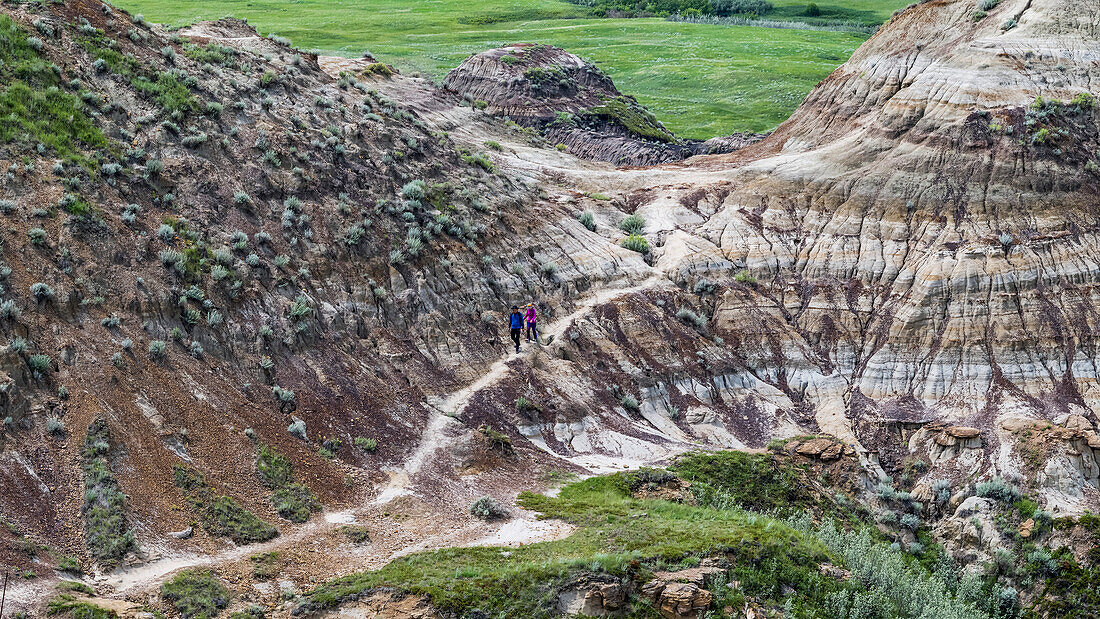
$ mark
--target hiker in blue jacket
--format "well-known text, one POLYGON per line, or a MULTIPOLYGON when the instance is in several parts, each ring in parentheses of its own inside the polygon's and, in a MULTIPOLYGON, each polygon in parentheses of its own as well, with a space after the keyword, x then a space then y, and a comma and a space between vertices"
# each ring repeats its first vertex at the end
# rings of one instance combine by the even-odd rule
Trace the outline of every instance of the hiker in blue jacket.
POLYGON ((511 313, 509 321, 511 334, 511 338, 515 345, 516 353, 520 352, 520 340, 524 322, 518 307, 513 305, 511 309, 511 313))

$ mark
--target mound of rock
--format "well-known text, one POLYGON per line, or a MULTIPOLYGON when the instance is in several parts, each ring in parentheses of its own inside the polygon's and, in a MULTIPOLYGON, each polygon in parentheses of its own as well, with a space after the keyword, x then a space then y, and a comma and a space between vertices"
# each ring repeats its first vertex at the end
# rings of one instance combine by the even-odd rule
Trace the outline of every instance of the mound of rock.
POLYGON ((694 154, 731 152, 763 138, 757 134, 739 134, 702 141, 680 140, 632 97, 619 92, 611 79, 591 63, 561 49, 546 45, 519 44, 489 50, 471 56, 446 76, 444 86, 491 114, 506 117, 522 125, 539 129, 550 142, 563 145, 572 154, 585 158, 629 165, 648 165, 684 159, 694 154))

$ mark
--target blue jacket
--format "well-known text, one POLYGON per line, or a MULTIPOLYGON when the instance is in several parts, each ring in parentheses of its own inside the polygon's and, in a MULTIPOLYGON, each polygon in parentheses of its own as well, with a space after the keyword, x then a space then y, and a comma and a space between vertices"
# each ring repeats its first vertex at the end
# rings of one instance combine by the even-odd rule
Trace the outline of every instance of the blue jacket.
POLYGON ((521 314, 517 311, 512 313, 510 317, 510 328, 515 329, 519 329, 523 328, 523 319, 521 314))

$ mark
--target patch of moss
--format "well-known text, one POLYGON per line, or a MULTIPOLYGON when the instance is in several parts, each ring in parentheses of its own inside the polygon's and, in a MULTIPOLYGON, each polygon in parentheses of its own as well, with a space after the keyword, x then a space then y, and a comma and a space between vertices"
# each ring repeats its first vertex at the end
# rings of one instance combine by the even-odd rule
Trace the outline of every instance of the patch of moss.
POLYGON ((193 60, 208 64, 214 64, 226 67, 232 67, 236 66, 236 60, 237 50, 227 47, 211 43, 204 45, 185 43, 183 46, 184 55, 193 60))
POLYGON ((368 529, 366 527, 359 525, 343 525, 341 527, 341 531, 353 544, 361 544, 370 541, 370 537, 368 529))
POLYGON ((143 65, 133 57, 122 53, 112 47, 113 43, 101 33, 81 34, 74 39, 94 58, 104 60, 110 71, 126 79, 133 88, 144 97, 151 99, 167 113, 184 113, 198 109, 199 101, 192 93, 177 72, 157 71, 143 65))
POLYGON ((252 573, 255 578, 261 580, 269 580, 278 574, 281 568, 281 558, 277 550, 250 556, 250 560, 253 566, 252 573))
POLYGON ((385 77, 389 77, 393 75, 393 70, 386 64, 378 62, 368 64, 363 70, 363 73, 368 74, 379 75, 385 77))
MULTIPOLYGON (((797 616, 828 616, 821 611, 829 594, 852 586, 822 576, 817 566, 830 558, 822 543, 774 519, 738 511, 713 509, 630 497, 628 475, 591 478, 563 488, 559 496, 551 497, 526 493, 519 496, 522 506, 577 524, 578 531, 564 540, 532 544, 518 548, 452 548, 404 557, 377 571, 354 574, 325 583, 305 595, 301 610, 331 608, 370 589, 386 585, 429 598, 436 609, 464 617, 476 609, 490 616, 556 617, 558 593, 580 576, 595 574, 644 579, 647 573, 671 565, 697 565, 700 557, 721 554, 734 566, 730 577, 741 582, 743 593, 774 601, 788 596, 795 610, 807 609, 797 616)), ((657 617, 654 608, 638 603, 631 616, 657 617)))

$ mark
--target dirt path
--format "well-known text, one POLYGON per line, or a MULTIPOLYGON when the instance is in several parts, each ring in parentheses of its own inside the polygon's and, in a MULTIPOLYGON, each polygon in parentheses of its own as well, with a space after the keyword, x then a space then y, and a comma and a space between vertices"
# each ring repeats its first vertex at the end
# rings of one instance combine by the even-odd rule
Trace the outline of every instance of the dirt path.
MULTIPOLYGON (((234 547, 209 555, 187 554, 168 557, 97 579, 97 584, 107 586, 114 598, 154 588, 175 572, 189 567, 207 567, 237 562, 256 554, 291 548, 333 533, 344 524, 370 519, 377 521, 381 508, 399 497, 414 494, 416 475, 437 451, 451 446, 461 424, 454 418, 463 411, 475 394, 492 387, 508 374, 511 361, 533 357, 540 348, 529 345, 520 352, 510 354, 494 363, 473 383, 429 404, 432 414, 414 451, 401 467, 390 471, 390 480, 380 490, 375 499, 364 505, 341 511, 326 512, 268 542, 234 547)), ((431 530, 430 526, 408 528, 419 533, 419 539, 412 543, 384 550, 365 565, 359 559, 359 569, 382 565, 395 558, 413 552, 452 546, 513 545, 560 538, 568 535, 573 529, 565 524, 546 524, 521 515, 517 518, 498 525, 478 524, 431 530)), ((580 303, 574 311, 546 325, 542 333, 543 339, 560 341, 567 329, 598 306, 620 297, 661 285, 666 279, 655 273, 642 281, 624 288, 610 288, 598 291, 580 303)))
MULTIPOLYGON (((444 398, 431 402, 432 416, 414 452, 401 468, 390 472, 390 480, 382 489, 374 504, 383 504, 408 493, 414 476, 419 472, 430 455, 450 444, 446 436, 446 429, 460 425, 454 418, 462 413, 474 395, 495 385, 509 373, 511 363, 518 358, 531 358, 540 348, 529 344, 518 353, 512 353, 494 363, 476 381, 444 398)), ((654 273, 638 284, 625 288, 612 288, 599 291, 587 298, 572 313, 553 321, 541 329, 541 337, 545 342, 560 341, 566 330, 595 307, 611 300, 660 285, 662 278, 654 273)))

